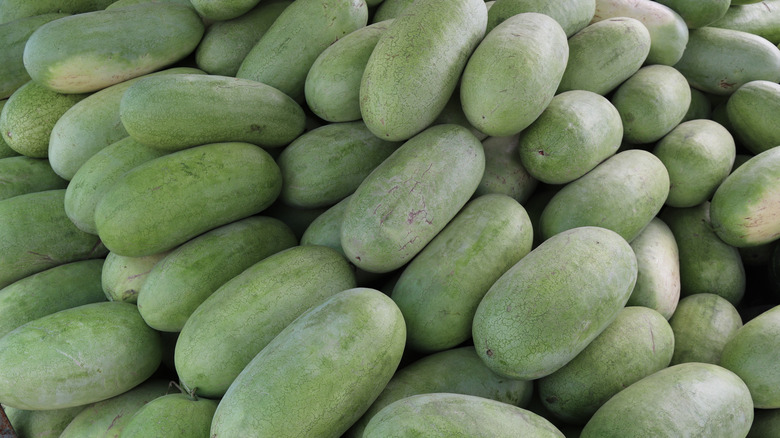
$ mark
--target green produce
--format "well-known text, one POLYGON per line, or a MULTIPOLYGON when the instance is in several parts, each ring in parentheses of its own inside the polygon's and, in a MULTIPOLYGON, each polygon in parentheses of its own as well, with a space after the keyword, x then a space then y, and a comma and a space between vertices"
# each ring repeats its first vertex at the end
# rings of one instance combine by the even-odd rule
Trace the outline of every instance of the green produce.
POLYGON ((375 438, 397 436, 408 436, 445 437, 460 436, 492 438, 514 437, 519 435, 538 437, 565 437, 562 433, 546 419, 529 411, 509 404, 471 395, 442 393, 433 393, 410 396, 394 402, 375 415, 366 427, 364 438, 375 438))
POLYGON ((607 159, 581 178, 569 183, 556 193, 543 210, 540 220, 541 235, 546 239, 564 230, 581 226, 597 226, 611 229, 630 242, 637 236, 660 210, 666 200, 669 190, 669 180, 668 173, 660 160, 650 153, 640 149, 622 151, 607 159))
POLYGON ((470 339, 473 317, 478 305, 490 287, 500 276, 531 251, 533 237, 530 220, 523 207, 513 199, 505 195, 491 194, 476 198, 467 204, 447 225, 403 270, 390 296, 402 311, 407 327, 407 347, 424 352, 440 351, 457 346, 470 339))
POLYGON ((671 318, 678 304, 681 290, 679 251, 674 235, 667 225, 659 217, 654 217, 650 222, 630 244, 636 256, 638 271, 636 284, 626 305, 633 306, 644 306, 655 310, 667 319, 671 318))
POLYGON ((152 268, 163 258, 168 255, 170 251, 139 257, 129 257, 110 252, 106 257, 101 276, 101 284, 106 297, 111 301, 121 301, 135 304, 140 290, 145 282, 152 268))
POLYGON ((83 232, 74 226, 65 213, 63 207, 65 190, 61 189, 26 194, 0 201, 0 244, 0 287, 4 287, 27 276, 70 262, 104 257, 108 252, 97 236, 83 232))
POLYGON ((651 38, 647 28, 638 20, 626 16, 606 19, 589 25, 568 39, 569 56, 556 93, 572 90, 584 90, 603 95, 607 94, 636 72, 643 64, 650 50, 651 38))
POLYGON ((453 93, 443 110, 439 114, 431 125, 444 124, 456 124, 467 128, 481 141, 485 140, 488 136, 477 129, 469 122, 463 110, 459 93, 453 93))
POLYGON ((490 371, 477 355, 473 346, 452 349, 428 355, 398 370, 366 412, 345 434, 345 438, 358 438, 363 436, 364 429, 373 416, 379 412, 386 406, 398 400, 412 395, 444 392, 448 393, 465 394, 490 399, 520 407, 525 407, 531 398, 533 387, 532 381, 507 379, 490 371))
POLYGON ((108 249, 121 255, 135 257, 153 254, 171 249, 202 233, 217 227, 258 213, 268 207, 277 197, 281 189, 281 175, 278 167, 269 154, 259 147, 247 143, 232 142, 208 144, 180 151, 148 161, 123 174, 105 193, 96 205, 95 221, 99 236, 108 249))
POLYGON ((273 87, 254 81, 223 76, 209 75, 175 74, 147 78, 134 84, 123 94, 119 108, 120 119, 130 136, 144 144, 167 151, 175 151, 204 144, 222 142, 245 142, 267 147, 284 147, 304 131, 305 116, 301 107, 289 97, 273 87))
POLYGON ((298 246, 274 254, 256 263, 220 287, 197 308, 187 320, 176 343, 175 364, 180 381, 187 388, 204 397, 220 397, 252 359, 293 320, 309 309, 318 305, 337 293, 356 286, 353 270, 343 257, 332 249, 319 246, 298 246))
POLYGON ((280 220, 291 228, 297 238, 300 239, 308 226, 321 214, 328 209, 327 207, 309 208, 302 208, 290 206, 277 199, 263 214, 280 220))
POLYGON ((414 2, 414 0, 383 0, 377 7, 372 17, 371 23, 376 23, 390 19, 398 18, 407 6, 414 2))
POLYGON ((753 34, 736 30, 706 27, 690 31, 688 44, 682 57, 673 67, 684 75, 692 87, 717 95, 730 95, 744 84, 756 80, 780 81, 780 49, 764 38, 753 34))
POLYGON ((722 351, 726 344, 742 326, 742 320, 736 308, 725 299, 717 295, 708 293, 698 293, 684 298, 680 302, 669 322, 674 333, 675 345, 671 365, 687 362, 696 362, 720 364, 722 351))
POLYGON ((598 21, 610 18, 627 17, 639 20, 649 31, 651 42, 646 64, 657 64, 671 66, 678 62, 683 55, 689 38, 688 28, 683 18, 672 9, 658 2, 647 0, 596 0, 596 7, 593 21, 598 21))
POLYGON ((210 74, 226 76, 235 76, 245 57, 259 40, 263 36, 285 8, 291 4, 292 0, 270 0, 260 2, 250 11, 238 17, 228 20, 214 22, 206 30, 204 35, 195 52, 195 59, 197 67, 210 74))
POLYGON ((359 91, 361 80, 369 58, 382 34, 388 29, 392 21, 386 21, 369 25, 354 31, 337 41, 323 51, 313 63, 306 77, 304 88, 305 99, 312 112, 321 118, 330 122, 347 122, 361 119, 359 91))
POLYGON ((104 259, 94 259, 68 263, 31 275, 0 289, 0 338, 11 331, 28 322, 59 311, 89 303, 106 301, 101 285, 101 275, 104 259))
POLYGON ((618 314, 615 320, 578 355, 560 369, 538 381, 539 396, 545 407, 556 417, 570 423, 584 424, 610 398, 635 382, 668 366, 675 349, 675 339, 673 331, 666 319, 656 311, 645 307, 624 307, 618 314))
POLYGON ((650 65, 643 67, 618 87, 612 96, 611 101, 619 113, 623 124, 623 139, 629 143, 638 144, 652 143, 660 139, 678 125, 686 114, 691 102, 690 88, 684 76, 672 67, 665 65, 650 65))
POLYGON ((139 311, 148 325, 157 330, 179 333, 189 317, 204 300, 225 283, 262 259, 297 244, 297 240, 290 228, 279 220, 262 216, 251 216, 205 233, 179 246, 152 267, 138 293, 137 302, 139 311))
POLYGON ((542 113, 520 136, 518 151, 523 166, 537 180, 550 184, 563 184, 577 179, 617 152, 623 137, 623 126, 619 112, 605 97, 589 91, 581 90, 574 90, 557 94, 542 113))
POLYGON ((777 436, 777 431, 780 430, 780 409, 775 409, 767 410, 757 409, 755 412, 754 419, 750 431, 747 436, 749 438, 773 438, 777 436))
POLYGON ((172 391, 169 382, 161 379, 150 379, 127 391, 114 397, 88 405, 70 422, 60 436, 60 438, 118 438, 132 417, 134 413, 147 403, 172 391))
POLYGON ((711 27, 724 28, 743 31, 757 35, 767 39, 774 44, 780 44, 780 1, 776 0, 767 0, 754 2, 750 4, 738 5, 736 1, 732 0, 732 4, 736 7, 730 7, 722 18, 710 24, 711 27))
POLYGON ((122 431, 120 438, 182 438, 205 437, 209 435, 210 426, 218 401, 202 398, 194 399, 185 394, 168 394, 150 401, 135 412, 122 431))
POLYGON ((729 14, 730 7, 732 0, 655 0, 668 7, 676 12, 685 22, 689 29, 693 29, 707 26, 729 14))
MULTIPOLYGON (((3 49, 0 53, 0 99, 8 98, 13 92, 31 79, 23 64, 23 51, 28 38, 37 28, 46 23, 69 15, 62 13, 48 13, 22 18, 12 21, 7 21, 0 24, 0 45, 3 49)), ((0 5, 0 14, 2 9, 4 5, 0 5)))
POLYGON ((681 123, 687 121, 698 119, 711 119, 712 111, 712 104, 710 101, 709 97, 699 90, 694 88, 690 88, 691 96, 691 103, 681 123))
POLYGON ((77 414, 83 410, 85 406, 74 407, 50 410, 25 410, 8 407, 3 408, 15 432, 17 437, 59 437, 62 432, 77 414))
POLYGON ((219 1, 209 0, 190 0, 192 5, 199 15, 209 20, 220 21, 234 19, 245 14, 254 8, 259 2, 259 0, 223 0, 219 1))
POLYGON ((530 12, 542 13, 551 17, 557 21, 565 32, 568 38, 588 25, 594 17, 596 0, 574 0, 563 2, 559 2, 543 0, 497 0, 488 12, 487 32, 492 31, 497 25, 516 14, 530 12))
POLYGON ((700 293, 712 293, 723 297, 733 305, 739 304, 744 296, 746 285, 746 275, 739 251, 734 247, 725 243, 716 235, 710 222, 711 206, 708 201, 697 206, 685 208, 666 208, 659 216, 669 226, 677 243, 679 251, 681 292, 682 297, 700 293))
POLYGON ((94 234, 98 233, 95 223, 95 210, 98 202, 109 188, 126 172, 139 165, 156 158, 163 156, 167 152, 146 146, 129 137, 125 137, 95 153, 76 171, 66 189, 64 201, 65 212, 77 228, 88 233, 94 234))
POLYGON ((397 307, 386 295, 374 289, 356 288, 340 292, 303 314, 278 334, 242 371, 220 402, 211 425, 211 437, 341 436, 371 404, 390 380, 400 361, 406 336, 403 318, 397 307), (296 411, 294 420, 290 418, 289 409, 296 411))
POLYGON ((176 62, 193 52, 204 32, 202 20, 192 8, 185 5, 168 2, 149 2, 130 7, 84 13, 56 20, 39 27, 28 40, 23 56, 25 68, 34 81, 54 91, 62 93, 84 93, 98 90, 123 81, 149 73, 176 62))
POLYGON ((265 83, 281 91, 299 102, 304 101, 304 86, 307 73, 318 56, 332 43, 367 24, 368 14, 366 3, 362 0, 297 0, 284 10, 244 58, 237 72, 236 77, 265 83))
POLYGON ((777 358, 780 351, 777 340, 780 335, 780 305, 777 305, 746 322, 723 347, 720 365, 736 373, 745 383, 750 390, 755 407, 762 409, 780 409, 780 370, 777 366, 777 358))
POLYGON ((674 207, 693 207, 707 201, 731 171, 736 154, 736 147, 733 137, 726 128, 714 121, 705 119, 698 119, 681 123, 674 128, 657 143, 652 150, 653 154, 661 160, 669 173, 670 189, 665 204, 674 207))
POLYGON ((300 136, 281 152, 277 160, 284 183, 279 197, 281 201, 296 207, 307 208, 323 207, 332 205, 354 192, 364 179, 368 175, 400 146, 401 142, 388 142, 372 134, 361 120, 355 122, 331 123, 307 132, 300 136))
POLYGON ((412 3, 392 23, 379 39, 368 61, 361 81, 359 95, 362 118, 370 130, 381 138, 392 141, 407 140, 422 131, 432 123, 445 106, 453 93, 470 56, 485 34, 487 11, 483 0, 430 0, 412 3))
POLYGON ((0 338, 0 403, 22 409, 57 409, 82 405, 110 398, 129 390, 149 378, 160 364, 161 346, 159 335, 146 325, 134 305, 116 302, 98 302, 64 310, 33 320, 0 338))
POLYGON ((780 148, 772 148, 753 157, 731 173, 718 188, 712 198, 711 211, 712 227, 719 238, 730 245, 737 247, 755 246, 775 241, 780 235, 780 223, 777 219, 776 209, 780 195, 780 148))
POLYGON ((748 389, 736 374, 716 365, 699 363, 687 363, 669 367, 644 378, 615 395, 596 412, 586 425, 581 434, 582 438, 592 438, 622 437, 643 435, 657 437, 702 436, 746 436, 753 419, 753 406, 748 389))
POLYGON ((536 379, 551 374, 565 365, 590 344, 617 316, 631 294, 637 275, 636 259, 630 245, 615 232, 599 227, 580 227, 559 233, 543 242, 500 277, 490 288, 478 306, 473 322, 473 340, 478 354, 490 369, 497 373, 511 378, 536 379))
POLYGON ((41 158, 34 158, 26 156, 13 156, 0 159, 0 200, 6 199, 23 194, 49 190, 64 189, 68 186, 68 182, 59 177, 52 169, 48 160, 41 158))
POLYGON ((484 153, 481 143, 467 129, 457 125, 437 125, 427 129, 406 142, 364 179, 348 203, 341 229, 341 244, 349 260, 361 269, 371 272, 388 272, 405 264, 442 230, 474 193, 484 173, 484 153))
POLYGON ((33 81, 29 81, 14 92, 3 107, 0 113, 0 130, 4 142, 12 149, 20 154, 35 158, 47 158, 49 141, 53 128, 60 117, 69 109, 88 95, 84 94, 72 94, 68 95, 57 93, 33 81))
POLYGON ((472 125, 485 134, 493 136, 509 136, 519 133, 536 120, 552 100, 566 66, 569 50, 565 33, 559 24, 549 16, 537 13, 522 13, 508 18, 486 35, 474 51, 463 71, 460 86, 460 97, 464 113, 472 125))
POLYGON ((519 135, 505 137, 488 137, 482 141, 485 157, 485 170, 481 181, 475 192, 475 196, 480 196, 488 194, 503 194, 511 197, 523 205, 537 188, 538 182, 524 167, 517 152, 519 141, 519 135))
POLYGON ((340 232, 344 214, 348 203, 351 198, 351 194, 327 209, 326 211, 316 217, 306 229, 303 234, 300 240, 300 245, 319 245, 328 247, 335 250, 346 257, 341 245, 340 232))
POLYGON ((5 0, 0 3, 0 23, 8 23, 19 19, 53 13, 76 14, 103 9, 116 0, 38 0, 34 1, 24 0, 5 0))
MULTIPOLYGON (((19 156, 20 154, 8 146, 8 145, 0 134, 0 158, 5 158, 15 156, 19 156)), ((7 102, 7 98, 0 101, 0 113, 7 102)))
POLYGON ((772 117, 780 112, 780 83, 761 80, 746 83, 737 89, 729 98, 726 104, 726 110, 732 129, 740 145, 744 147, 755 155, 780 145, 780 127, 772 117))
POLYGON ((79 169, 93 156, 110 145, 126 138, 128 134, 120 119, 120 101, 126 90, 137 81, 150 76, 181 73, 204 74, 199 70, 187 67, 175 67, 124 81, 101 90, 90 95, 67 110, 57 121, 52 130, 48 143, 48 156, 54 171, 67 180, 72 180, 79 169))

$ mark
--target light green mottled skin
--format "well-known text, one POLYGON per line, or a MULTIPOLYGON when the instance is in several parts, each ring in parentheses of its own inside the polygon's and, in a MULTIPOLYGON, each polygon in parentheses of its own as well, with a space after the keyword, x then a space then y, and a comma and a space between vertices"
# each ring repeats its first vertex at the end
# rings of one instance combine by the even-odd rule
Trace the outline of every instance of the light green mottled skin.
POLYGON ((626 305, 648 307, 658 312, 668 320, 673 314, 679 301, 681 288, 680 278, 679 255, 677 244, 671 230, 660 218, 654 217, 650 222, 630 244, 637 258, 638 273, 635 287, 626 305))
POLYGON ((372 23, 376 23, 387 20, 397 18, 407 6, 414 2, 414 0, 383 0, 377 7, 372 17, 372 23))
POLYGON ((572 90, 555 96, 539 117, 521 134, 518 147, 518 154, 523 165, 533 177, 540 181, 551 184, 562 184, 575 180, 589 171, 605 159, 617 152, 623 136, 623 127, 619 112, 605 97, 589 91, 581 90, 572 90))
POLYGON ((736 154, 736 146, 733 138, 729 131, 721 125, 711 120, 698 119, 681 123, 656 143, 652 151, 664 164, 669 174, 670 182, 670 191, 665 204, 674 207, 693 207, 709 199, 718 187, 731 171, 736 154))
POLYGON ((473 194, 484 172, 484 154, 481 143, 467 129, 457 125, 438 125, 427 129, 406 142, 372 172, 361 184, 352 196, 345 213, 341 231, 342 248, 352 263, 369 272, 388 272, 405 264, 441 231, 473 194))
POLYGON ((95 437, 108 438, 118 438, 127 424, 131 419, 134 413, 147 403, 151 401, 174 391, 167 380, 150 379, 133 388, 128 391, 114 397, 88 405, 71 421, 63 431, 59 438, 91 438, 95 437))
POLYGON ((125 138, 128 134, 121 122, 119 112, 121 99, 124 93, 132 84, 148 76, 179 73, 202 74, 200 70, 187 67, 177 67, 153 73, 119 83, 108 87, 90 95, 66 111, 57 121, 52 130, 48 143, 48 154, 52 167, 56 173, 68 180, 72 180, 79 169, 96 153, 114 143, 125 138))
POLYGON ((519 435, 543 438, 565 437, 562 433, 546 419, 530 411, 509 404, 471 395, 443 393, 431 393, 410 396, 392 403, 374 416, 367 426, 364 434, 364 438, 405 437, 444 437, 465 436, 479 438, 501 438, 515 437, 519 435))
POLYGON ((365 178, 369 174, 402 144, 398 142, 388 142, 372 134, 361 120, 355 122, 331 123, 303 134, 282 151, 277 160, 284 182, 279 200, 296 207, 309 208, 330 206, 353 193, 365 178))
POLYGON ((669 322, 674 332, 675 341, 674 352, 671 363, 673 365, 686 362, 697 362, 719 364, 724 346, 743 325, 741 317, 736 308, 725 299, 717 295, 709 293, 699 293, 684 298, 680 301, 674 314, 669 322))
POLYGON ((488 12, 487 33, 491 31, 499 24, 512 16, 520 13, 533 12, 545 14, 556 20, 564 30, 568 38, 588 25, 595 12, 596 0, 577 0, 564 2, 544 0, 497 0, 488 12))
POLYGON ((473 322, 473 339, 478 354, 492 371, 508 377, 524 379, 536 379, 553 373, 575 357, 614 320, 628 299, 635 283, 637 272, 636 258, 629 244, 615 232, 599 227, 580 227, 557 234, 544 242, 519 261, 496 281, 479 304, 473 322))
POLYGON ((742 31, 709 27, 691 30, 687 47, 681 59, 674 67, 684 75, 692 87, 708 93, 725 96, 730 95, 740 87, 748 82, 756 80, 780 81, 780 49, 764 38, 742 31))
POLYGON ((8 407, 4 407, 4 411, 12 426, 17 436, 24 437, 33 437, 50 438, 59 437, 61 433, 78 413, 84 409, 83 405, 75 407, 51 410, 25 410, 8 407))
POLYGON ((640 149, 622 151, 607 159, 581 178, 566 184, 549 202, 541 215, 540 226, 542 237, 548 238, 564 230, 585 225, 604 227, 616 232, 629 242, 635 238, 660 210, 666 199, 669 189, 669 180, 668 173, 660 160, 650 153, 640 149))
POLYGON ((421 131, 431 124, 446 105, 456 87, 469 57, 485 34, 487 11, 483 0, 430 0, 412 3, 393 22, 380 38, 367 63, 360 87, 360 110, 365 123, 374 134, 384 139, 394 141, 408 139, 421 131))
POLYGON ((64 264, 29 276, 7 286, 0 290, 0 337, 14 329, 32 320, 66 309, 82 305, 106 300, 101 285, 101 275, 104 259, 95 259, 64 264))
POLYGON ((706 1, 694 0, 657 0, 657 3, 663 4, 676 12, 685 22, 689 29, 693 29, 707 26, 729 13, 731 0, 710 0, 706 1))
POLYGON ((747 384, 756 408, 767 409, 780 409, 780 370, 776 365, 778 350, 777 338, 780 334, 780 306, 775 306, 745 323, 727 343, 723 349, 721 358, 720 365, 734 372, 747 384))
POLYGON ((267 147, 278 147, 287 145, 304 131, 305 116, 302 108, 288 96, 273 87, 255 81, 224 76, 207 75, 177 74, 149 77, 130 86, 122 97, 119 108, 120 119, 129 135, 144 144, 168 151, 174 151, 209 143, 233 141, 245 142, 267 147))
POLYGON ((743 5, 729 9, 722 18, 710 24, 711 27, 727 28, 752 33, 765 38, 774 44, 780 44, 780 1, 776 0, 765 0, 748 5, 743 5))
POLYGON ((0 338, 0 403, 23 409, 56 409, 77 406, 102 400, 118 395, 136 386, 151 376, 160 364, 162 350, 159 334, 146 325, 134 305, 115 302, 98 302, 63 310, 31 321, 0 338))
POLYGON ((492 136, 510 136, 518 133, 527 127, 539 116, 552 100, 566 66, 569 50, 565 33, 557 22, 548 16, 536 13, 521 13, 505 20, 485 37, 474 51, 463 72, 460 87, 460 98, 463 110, 470 123, 480 131, 492 136))
POLYGON ((649 51, 645 62, 647 65, 656 64, 671 66, 678 62, 682 56, 689 38, 689 30, 683 18, 672 9, 662 4, 653 1, 621 0, 596 0, 596 7, 592 23, 611 18, 626 17, 637 19, 647 28, 651 39, 649 51))
POLYGON ((481 141, 485 140, 488 136, 488 135, 477 130, 468 120, 463 110, 459 93, 453 93, 449 100, 443 109, 432 123, 431 125, 444 124, 456 124, 467 128, 481 141))
POLYGON ((4 47, 0 55, 0 99, 8 98, 14 91, 29 81, 30 77, 24 67, 23 60, 24 45, 31 34, 40 26, 56 19, 68 16, 68 14, 56 13, 50 13, 18 19, 14 21, 0 24, 0 47, 4 47))
POLYGON ((208 27, 195 52, 195 62, 199 68, 213 75, 235 76, 243 60, 252 48, 267 31, 284 9, 293 2, 289 0, 275 0, 273 1, 263 1, 246 14, 230 20, 215 22, 208 27))
POLYGON ((584 424, 608 399, 633 383, 668 366, 675 348, 675 340, 673 331, 666 319, 656 311, 645 307, 624 307, 619 313, 616 319, 577 356, 556 372, 539 380, 538 385, 539 396, 543 404, 556 417, 569 423, 584 424))
POLYGON ((342 248, 340 235, 341 225, 347 205, 352 196, 350 195, 329 208, 315 219, 306 229, 301 238, 300 245, 318 245, 330 247, 346 257, 342 248))
POLYGON ((731 126, 739 143, 751 152, 757 154, 780 145, 780 126, 771 118, 773 114, 780 114, 780 84, 768 81, 760 80, 747 83, 742 86, 730 96, 726 104, 726 109, 731 126))
POLYGON ((698 363, 686 363, 665 368, 633 384, 610 399, 593 416, 582 431, 581 438, 604 438, 636 436, 668 437, 693 436, 712 436, 735 437, 747 435, 754 415, 749 389, 735 374, 717 365, 698 363))
POLYGON ((533 389, 532 382, 524 380, 506 379, 490 371, 477 355, 473 346, 451 349, 426 356, 398 370, 382 392, 367 411, 345 434, 345 438, 358 438, 363 436, 364 429, 373 416, 390 403, 412 395, 431 393, 452 393, 472 395, 494 400, 523 408, 529 402, 533 389))
POLYGON ((20 154, 35 158, 48 158, 48 152, 49 138, 58 119, 69 109, 88 95, 84 94, 61 94, 53 91, 33 81, 29 81, 10 96, 0 113, 0 133, 4 142, 12 149, 20 154))
POLYGON ((627 17, 608 19, 589 25, 568 39, 569 55, 567 64, 556 93, 572 90, 585 90, 605 95, 615 88, 637 71, 643 64, 649 52, 651 39, 646 27, 638 20, 627 17))
POLYGON ((156 158, 163 156, 167 152, 144 145, 129 137, 125 137, 97 152, 84 163, 73 176, 66 189, 64 201, 65 212, 77 228, 92 234, 97 234, 97 229, 95 223, 95 210, 98 202, 102 197, 107 189, 113 185, 124 173, 139 165, 156 158))
POLYGON ((258 4, 260 0, 190 0, 196 11, 204 18, 215 21, 221 21, 233 19, 241 16, 248 12, 258 4))
POLYGON ((25 156, 14 156, 12 157, 0 158, 0 200, 7 199, 19 195, 35 192, 48 190, 63 189, 67 188, 68 182, 59 177, 52 169, 48 160, 41 158, 33 158, 25 156))
POLYGON ((29 275, 63 264, 81 260, 104 257, 108 252, 97 236, 83 232, 74 226, 65 214, 63 206, 65 190, 61 189, 26 194, 0 201, 0 244, 0 287, 4 287, 29 275))
POLYGON ((737 247, 746 247, 755 246, 771 242, 780 237, 780 208, 777 203, 780 198, 780 148, 772 148, 755 156, 731 173, 718 188, 713 196, 710 209, 712 226, 719 238, 730 245, 737 247))
POLYGON ((318 117, 331 122, 347 122, 361 119, 359 96, 360 84, 367 62, 380 37, 388 28, 393 21, 386 21, 366 26, 351 33, 340 39, 326 49, 320 54, 312 65, 307 75, 304 88, 305 96, 308 106, 318 117))
POLYGON ((290 228, 279 220, 263 216, 253 216, 215 229, 197 237, 178 247, 152 268, 139 292, 137 304, 140 312, 146 323, 157 330, 179 332, 189 317, 204 300, 225 283, 262 259, 297 244, 297 240, 290 228))
POLYGON ((181 332, 176 345, 175 362, 180 381, 188 388, 205 397, 221 397, 244 367, 286 326, 308 309, 318 305, 338 292, 355 287, 354 273, 344 258, 334 250, 320 246, 297 246, 272 255, 251 266, 215 291, 189 317, 181 332))
POLYGON ((644 66, 617 88, 611 98, 612 103, 618 111, 623 124, 623 140, 633 144, 645 144, 654 142, 660 139, 678 125, 686 114, 691 102, 690 88, 684 76, 671 66, 657 64, 644 66))
POLYGON ((418 351, 428 352, 441 351, 457 346, 470 338, 473 317, 479 303, 492 284, 506 271, 531 251, 533 237, 530 220, 523 207, 513 199, 505 195, 491 194, 479 197, 466 204, 452 221, 405 267, 390 296, 401 309, 408 327, 407 346, 418 351))
POLYGON ((235 77, 262 82, 280 90, 299 102, 304 101, 304 90, 306 75, 318 56, 332 43, 367 24, 368 12, 365 0, 297 0, 285 9, 247 55, 241 65, 235 77))
POLYGON ((35 1, 19 0, 4 0, 0 5, 0 24, 5 23, 24 18, 53 13, 76 14, 102 9, 114 2, 116 0, 39 0, 35 1))
POLYGON ((102 287, 107 298, 111 301, 121 301, 135 304, 140 290, 154 265, 171 252, 165 250, 164 252, 138 257, 127 257, 111 252, 106 257, 102 272, 101 279, 102 287))
POLYGON ((217 407, 218 401, 203 398, 193 399, 184 394, 169 394, 157 398, 144 405, 134 414, 122 431, 121 438, 183 438, 204 437, 208 436, 213 415, 217 407))
POLYGON ((33 80, 55 91, 63 93, 81 93, 95 91, 126 80, 158 70, 183 58, 194 51, 204 32, 202 20, 192 8, 181 4, 164 2, 160 3, 150 3, 107 11, 94 11, 63 18, 43 25, 30 37, 26 45, 23 58, 25 67, 33 80))
POLYGON ((210 437, 263 437, 299 436, 340 437, 371 404, 390 380, 401 359, 406 333, 403 317, 393 302, 383 293, 373 289, 357 288, 343 291, 302 315, 289 325, 276 337, 248 364, 222 399, 214 416, 210 437))
MULTIPOLYGON (((16 156, 19 156, 20 154, 14 150, 10 148, 6 142, 0 134, 0 158, 4 158, 16 156)), ((4 100, 0 100, 0 112, 2 109, 5 105, 7 103, 7 99, 2 99, 4 100)))
POLYGON ((268 207, 278 196, 282 184, 280 171, 270 155, 258 146, 246 143, 230 142, 204 145, 173 153, 144 163, 123 174, 105 193, 96 206, 95 221, 99 236, 110 251, 121 255, 138 257, 169 250, 206 231, 258 213, 268 207))
POLYGON ((679 250, 681 293, 683 297, 699 293, 713 293, 719 295, 735 305, 741 301, 745 293, 746 275, 738 249, 725 243, 716 235, 710 222, 710 203, 706 202, 694 207, 684 208, 666 208, 659 216, 673 232, 679 250))
POLYGON ((480 184, 474 194, 478 196, 492 193, 503 194, 511 197, 523 205, 535 190, 538 185, 538 181, 530 175, 521 162, 517 151, 519 135, 505 137, 489 137, 482 140, 485 156, 485 170, 480 184))
POLYGON ((681 123, 687 121, 698 119, 712 119, 712 103, 707 95, 695 88, 690 88, 691 96, 691 103, 681 123))

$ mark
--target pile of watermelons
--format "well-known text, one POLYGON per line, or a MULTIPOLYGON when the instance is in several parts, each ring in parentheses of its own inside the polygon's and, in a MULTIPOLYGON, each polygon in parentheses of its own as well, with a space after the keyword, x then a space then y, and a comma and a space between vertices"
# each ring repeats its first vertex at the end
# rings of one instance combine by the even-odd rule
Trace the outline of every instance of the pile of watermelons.
POLYGON ((18 437, 564 437, 780 437, 780 146, 780 0, 367 0, 0 0, 0 403, 18 437))

